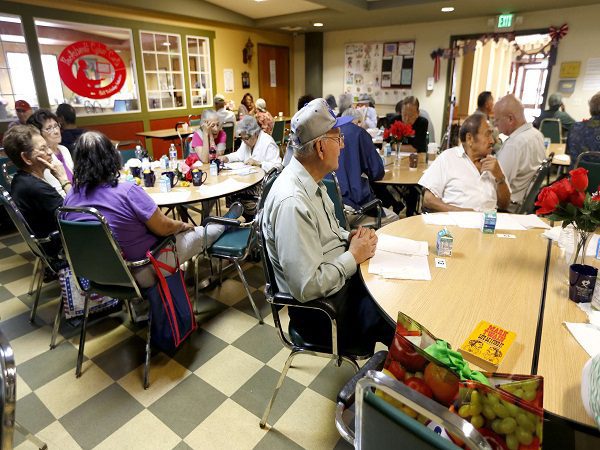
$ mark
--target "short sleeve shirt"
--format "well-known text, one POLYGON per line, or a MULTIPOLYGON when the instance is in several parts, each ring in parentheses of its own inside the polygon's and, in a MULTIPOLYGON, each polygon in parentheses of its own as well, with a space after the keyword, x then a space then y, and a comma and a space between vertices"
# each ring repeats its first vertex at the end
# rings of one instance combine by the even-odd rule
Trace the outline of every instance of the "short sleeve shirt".
MULTIPOLYGON (((157 241, 157 237, 144 225, 151 217, 158 207, 152 198, 140 187, 133 183, 123 182, 114 187, 107 184, 99 186, 90 191, 82 189, 71 189, 65 199, 65 206, 76 206, 95 207, 106 219, 127 260, 136 260, 143 259, 147 250, 151 248, 157 241)), ((71 212, 65 218, 69 220, 88 220, 88 216, 71 212)))
MULTIPOLYGON (((203 140, 200 132, 195 131, 193 135, 191 144, 193 148, 203 146, 203 140)), ((215 139, 215 143, 218 147, 220 143, 221 144, 226 145, 226 133, 222 130, 220 130, 215 139)))

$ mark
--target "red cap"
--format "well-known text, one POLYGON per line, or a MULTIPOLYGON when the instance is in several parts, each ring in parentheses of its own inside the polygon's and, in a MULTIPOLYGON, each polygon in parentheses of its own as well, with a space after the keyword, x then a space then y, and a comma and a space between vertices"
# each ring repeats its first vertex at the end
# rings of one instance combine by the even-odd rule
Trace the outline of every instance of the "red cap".
POLYGON ((15 109, 20 109, 26 111, 28 111, 32 109, 29 103, 24 100, 17 100, 15 103, 15 109))

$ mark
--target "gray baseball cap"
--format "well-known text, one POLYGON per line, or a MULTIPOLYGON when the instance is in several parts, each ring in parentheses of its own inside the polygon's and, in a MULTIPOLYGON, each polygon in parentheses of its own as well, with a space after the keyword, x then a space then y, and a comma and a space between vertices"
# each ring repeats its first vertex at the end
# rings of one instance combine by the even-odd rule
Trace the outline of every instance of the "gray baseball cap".
POLYGON ((224 102, 225 101, 225 97, 221 94, 216 94, 213 99, 214 103, 220 102, 224 102))
POLYGON ((352 117, 343 117, 337 118, 327 103, 323 98, 317 98, 307 104, 294 115, 291 121, 291 130, 294 134, 297 143, 303 145, 312 140, 324 135, 333 128, 339 127, 352 121, 352 117))

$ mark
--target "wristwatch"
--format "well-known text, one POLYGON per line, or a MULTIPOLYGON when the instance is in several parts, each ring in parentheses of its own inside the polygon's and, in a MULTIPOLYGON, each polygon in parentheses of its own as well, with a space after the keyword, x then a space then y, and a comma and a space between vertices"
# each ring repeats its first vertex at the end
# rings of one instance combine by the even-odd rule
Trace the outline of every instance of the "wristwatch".
POLYGON ((496 184, 499 185, 506 182, 506 177, 504 176, 501 178, 496 180, 496 184))

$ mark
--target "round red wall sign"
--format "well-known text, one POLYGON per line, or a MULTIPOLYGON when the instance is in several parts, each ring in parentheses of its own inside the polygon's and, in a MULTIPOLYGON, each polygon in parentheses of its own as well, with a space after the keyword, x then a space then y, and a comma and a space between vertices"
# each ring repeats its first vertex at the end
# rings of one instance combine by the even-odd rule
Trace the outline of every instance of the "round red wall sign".
POLYGON ((77 41, 65 48, 58 57, 58 68, 60 76, 65 85, 76 94, 93 99, 104 99, 112 96, 120 91, 126 79, 126 70, 124 62, 118 54, 102 43, 94 41, 77 41), (89 67, 90 60, 95 60, 96 67, 89 67), (88 78, 91 72, 95 73, 96 78, 88 78), (91 55, 93 58, 84 58, 91 55), (112 76, 112 80, 107 79, 112 76))

